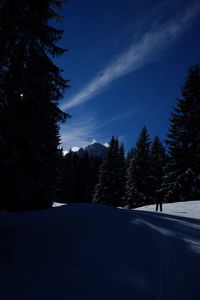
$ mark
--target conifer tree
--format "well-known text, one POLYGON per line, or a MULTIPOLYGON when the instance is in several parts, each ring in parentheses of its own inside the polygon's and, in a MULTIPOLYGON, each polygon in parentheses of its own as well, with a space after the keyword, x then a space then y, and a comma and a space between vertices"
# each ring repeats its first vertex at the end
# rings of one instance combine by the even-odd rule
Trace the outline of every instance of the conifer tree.
POLYGON ((89 172, 86 185, 86 196, 87 202, 92 202, 93 200, 94 195, 95 191, 95 186, 97 185, 98 181, 99 170, 103 160, 104 159, 100 156, 92 156, 90 157, 89 172))
POLYGON ((162 189, 165 191, 165 197, 166 201, 191 200, 199 199, 200 195, 200 155, 199 157, 200 149, 200 68, 198 64, 190 67, 184 84, 182 88, 182 98, 177 100, 177 104, 171 116, 170 123, 171 121, 170 129, 167 142, 170 156, 170 159, 167 165, 166 179, 162 189))
POLYGON ((117 206, 121 206, 121 207, 125 206, 125 195, 126 177, 126 160, 125 158, 124 147, 122 143, 119 147, 118 156, 117 158, 118 162, 117 161, 118 167, 118 172, 115 174, 118 175, 118 187, 119 193, 118 198, 119 200, 117 206))
POLYGON ((78 177, 78 168, 79 158, 76 152, 70 151, 64 156, 62 168, 61 183, 61 191, 60 195, 59 202, 64 203, 70 203, 75 202, 77 190, 78 190, 78 183, 79 181, 77 177, 78 177))
POLYGON ((149 149, 150 145, 150 141, 148 133, 146 127, 144 127, 141 132, 135 148, 134 147, 133 155, 130 161, 129 166, 127 170, 126 196, 126 202, 129 208, 133 208, 148 204, 149 204, 152 198, 152 188, 151 167, 149 149))
POLYGON ((17 210, 21 210, 50 207, 55 198, 58 169, 58 163, 60 152, 58 148, 59 144, 59 131, 58 122, 65 120, 68 115, 62 112, 57 106, 65 89, 68 85, 67 81, 62 78, 61 71, 53 62, 50 57, 56 57, 64 53, 65 49, 60 48, 55 44, 62 37, 63 31, 56 29, 49 25, 51 18, 59 22, 60 18, 53 10, 53 6, 60 7, 63 1, 46 0, 38 2, 33 0, 7 0, 0 3, 0 63, 1 67, 0 74, 0 140, 1 155, 0 169, 4 179, 2 183, 0 206, 6 207, 17 210))
POLYGON ((125 160, 123 146, 119 146, 118 138, 112 137, 111 141, 110 141, 107 153, 104 159, 100 168, 99 175, 98 183, 96 186, 93 202, 96 202, 109 205, 117 206, 121 206, 123 202, 124 194, 124 190, 125 182, 124 184, 125 172, 125 160))
POLYGON ((128 151, 126 159, 126 163, 127 169, 129 165, 132 158, 134 154, 134 148, 132 148, 128 151))
POLYGON ((151 168, 152 188, 152 192, 153 202, 157 202, 158 194, 160 191, 163 180, 165 164, 166 164, 166 156, 165 149, 162 144, 158 136, 156 136, 153 141, 150 148, 150 154, 151 168))

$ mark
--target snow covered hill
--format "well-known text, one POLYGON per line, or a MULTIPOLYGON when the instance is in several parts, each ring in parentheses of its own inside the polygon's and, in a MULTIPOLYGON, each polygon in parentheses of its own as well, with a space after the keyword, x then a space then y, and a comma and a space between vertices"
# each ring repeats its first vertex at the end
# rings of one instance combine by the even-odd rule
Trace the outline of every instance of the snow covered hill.
POLYGON ((0 214, 0 294, 2 300, 20 299, 41 300, 59 300, 63 299, 78 300, 101 300, 141 300, 145 299, 152 300, 160 299, 165 300, 199 300, 200 258, 200 220, 180 217, 146 211, 136 211, 125 210, 94 204, 73 204, 42 211, 28 212, 22 214, 2 212, 0 214))

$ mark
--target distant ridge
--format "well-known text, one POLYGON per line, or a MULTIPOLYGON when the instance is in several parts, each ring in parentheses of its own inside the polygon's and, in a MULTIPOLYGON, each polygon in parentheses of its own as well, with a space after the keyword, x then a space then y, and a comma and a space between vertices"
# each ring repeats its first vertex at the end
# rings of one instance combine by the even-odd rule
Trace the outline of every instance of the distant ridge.
POLYGON ((106 155, 107 151, 107 147, 103 145, 100 143, 94 143, 89 145, 84 148, 80 148, 78 152, 76 152, 80 155, 81 155, 85 152, 87 152, 89 156, 93 156, 104 157, 106 155))

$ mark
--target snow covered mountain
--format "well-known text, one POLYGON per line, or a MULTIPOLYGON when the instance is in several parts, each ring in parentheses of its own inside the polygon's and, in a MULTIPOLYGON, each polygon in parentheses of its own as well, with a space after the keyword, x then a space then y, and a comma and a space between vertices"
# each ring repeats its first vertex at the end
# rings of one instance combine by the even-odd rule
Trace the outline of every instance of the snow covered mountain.
POLYGON ((95 142, 95 143, 89 145, 83 149, 84 148, 79 149, 78 154, 80 155, 84 153, 85 152, 86 152, 91 156, 93 156, 104 157, 107 152, 107 147, 106 147, 100 143, 95 142))
MULTIPOLYGON (((200 257, 200 215, 195 214, 193 219, 146 211, 119 209, 97 204, 71 204, 46 210, 17 213, 0 212, 0 283, 1 299, 6 300, 16 299, 25 300, 45 300, 62 300, 66 299, 81 300, 85 299, 90 300, 134 300, 153 300, 157 299, 164 300, 199 300, 200 257)), ((186 216, 189 202, 183 202, 179 208, 186 216)), ((191 215, 194 208, 200 207, 200 201, 192 201, 190 211, 191 215)), ((174 212, 177 206, 173 206, 174 212)))

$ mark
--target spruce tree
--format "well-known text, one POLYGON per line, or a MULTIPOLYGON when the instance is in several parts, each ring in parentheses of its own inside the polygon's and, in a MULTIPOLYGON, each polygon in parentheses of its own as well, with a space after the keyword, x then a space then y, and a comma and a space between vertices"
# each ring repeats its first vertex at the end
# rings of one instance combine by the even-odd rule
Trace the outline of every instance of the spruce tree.
POLYGON ((77 187, 76 189, 75 181, 77 184, 78 180, 75 178, 79 175, 77 175, 78 161, 79 157, 78 157, 77 153, 70 150, 64 157, 63 161, 61 179, 61 191, 60 195, 59 202, 64 203, 70 203, 75 202, 74 200, 76 197, 77 187))
POLYGON ((118 162, 117 163, 118 167, 118 171, 116 171, 116 175, 118 176, 118 187, 119 193, 118 198, 119 200, 117 206, 121 206, 121 207, 125 206, 125 195, 126 177, 126 160, 125 158, 124 147, 122 143, 119 147, 118 156, 117 158, 118 162))
POLYGON ((129 165, 132 158, 134 154, 134 148, 131 148, 128 152, 126 158, 126 163, 127 169, 129 165))
POLYGON ((150 156, 151 168, 152 188, 152 198, 153 202, 157 202, 158 198, 162 195, 158 195, 162 191, 160 191, 163 180, 165 164, 166 164, 166 156, 165 149, 162 144, 158 136, 156 136, 153 141, 150 148, 150 156))
POLYGON ((1 190, 1 207, 7 207, 11 209, 22 210, 50 207, 56 196, 56 187, 58 172, 58 163, 60 152, 58 148, 59 144, 59 131, 58 122, 65 120, 68 115, 64 113, 57 107, 68 84, 61 76, 61 70, 52 62, 51 57, 56 57, 64 53, 65 49, 60 48, 56 45, 64 32, 49 25, 51 18, 59 22, 60 18, 53 10, 53 6, 60 7, 63 1, 53 1, 47 0, 38 2, 33 0, 7 0, 0 3, 0 62, 1 66, 0 75, 0 141, 1 155, 0 168, 3 179, 1 190))
POLYGON ((125 177, 125 160, 123 146, 119 146, 118 138, 112 137, 111 141, 110 141, 107 153, 100 167, 98 183, 96 186, 93 202, 96 202, 109 205, 118 206, 123 205, 124 191, 125 181, 124 183, 125 177))
POLYGON ((167 166, 165 180, 163 187, 166 201, 178 201, 199 199, 200 195, 200 155, 199 157, 200 149, 200 68, 198 64, 190 67, 184 84, 182 88, 182 95, 181 99, 177 99, 177 104, 171 116, 170 122, 171 122, 167 141, 170 158, 167 166))
POLYGON ((151 168, 150 155, 149 153, 150 141, 148 133, 146 127, 144 127, 141 132, 138 140, 136 146, 132 152, 132 157, 130 161, 129 166, 127 170, 126 196, 126 202, 129 208, 133 208, 148 204, 152 201, 152 187, 151 168))
POLYGON ((97 185, 98 181, 99 170, 103 160, 103 158, 99 156, 91 156, 90 159, 89 170, 89 174, 87 179, 86 188, 86 196, 87 202, 92 202, 93 200, 94 195, 95 191, 95 186, 97 185))

